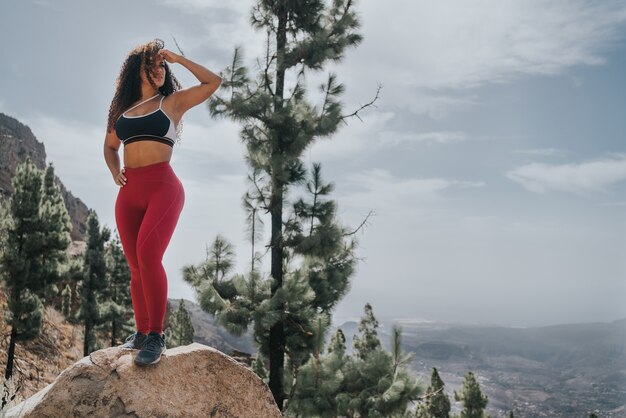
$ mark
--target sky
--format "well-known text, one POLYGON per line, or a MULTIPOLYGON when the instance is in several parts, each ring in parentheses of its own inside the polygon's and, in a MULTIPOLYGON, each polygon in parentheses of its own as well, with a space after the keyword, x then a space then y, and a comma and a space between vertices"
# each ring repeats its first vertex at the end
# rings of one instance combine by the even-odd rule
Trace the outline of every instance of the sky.
MULTIPOLYGON (((606 322, 626 317, 626 3, 622 1, 488 0, 456 1, 355 1, 364 42, 345 52, 343 61, 307 73, 308 98, 315 104, 321 103, 317 87, 333 71, 344 86, 343 113, 347 115, 373 99, 380 84, 379 100, 340 127, 332 137, 318 139, 301 157, 307 168, 319 161, 325 181, 334 183, 339 222, 356 229, 372 211, 366 225, 357 232, 359 262, 348 293, 335 308, 333 322, 358 319, 369 301, 378 319, 514 326, 541 326, 564 323, 606 322)), ((218 73, 230 64, 235 46, 243 46, 244 61, 254 73, 256 59, 263 55, 265 35, 250 28, 249 17, 254 1, 179 0, 90 2, 63 0, 5 0, 0 3, 0 41, 2 45, 0 111, 30 126, 64 184, 99 215, 101 223, 115 231, 114 205, 118 190, 102 156, 107 114, 122 60, 135 45, 160 37, 166 48, 178 53, 174 39, 188 58, 218 73)), ((183 119, 182 142, 174 147, 171 164, 186 189, 185 206, 163 261, 169 279, 169 297, 194 300, 194 290, 182 280, 181 267, 204 261, 206 249, 220 233, 236 247, 236 273, 248 272, 250 248, 241 199, 247 189, 245 151, 236 122, 211 117, 204 104, 188 110, 183 119)), ((170 67, 185 88, 199 82, 178 63, 170 67)), ((263 264, 269 276, 269 254, 263 264)))

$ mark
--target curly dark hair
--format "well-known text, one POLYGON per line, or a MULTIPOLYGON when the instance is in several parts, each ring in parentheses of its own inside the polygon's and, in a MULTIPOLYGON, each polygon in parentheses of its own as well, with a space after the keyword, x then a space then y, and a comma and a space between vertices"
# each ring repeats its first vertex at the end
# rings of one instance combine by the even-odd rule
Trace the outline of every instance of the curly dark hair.
MULTIPOLYGON (((114 124, 121 114, 131 105, 136 102, 141 98, 141 81, 140 72, 142 69, 142 64, 147 79, 151 85, 161 93, 166 96, 182 88, 180 84, 171 71, 166 61, 163 60, 165 71, 164 83, 162 87, 158 88, 153 79, 152 74, 154 70, 156 53, 164 47, 164 42, 158 38, 154 40, 137 46, 128 54, 121 67, 120 72, 116 81, 116 90, 109 109, 107 125, 107 132, 111 132, 114 128, 114 124)), ((182 121, 178 124, 177 131, 177 137, 180 137, 180 129, 182 126, 182 121)))

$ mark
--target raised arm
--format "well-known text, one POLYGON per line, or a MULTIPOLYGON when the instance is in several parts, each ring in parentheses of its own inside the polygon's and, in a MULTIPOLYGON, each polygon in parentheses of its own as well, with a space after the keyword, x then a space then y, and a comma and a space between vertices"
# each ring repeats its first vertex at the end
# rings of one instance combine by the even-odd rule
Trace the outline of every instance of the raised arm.
POLYGON ((167 62, 174 63, 179 63, 189 70, 200 82, 200 84, 174 92, 172 96, 174 111, 181 116, 189 109, 207 100, 217 89, 222 81, 221 77, 201 65, 194 62, 182 56, 165 49, 163 49, 158 52, 167 62))

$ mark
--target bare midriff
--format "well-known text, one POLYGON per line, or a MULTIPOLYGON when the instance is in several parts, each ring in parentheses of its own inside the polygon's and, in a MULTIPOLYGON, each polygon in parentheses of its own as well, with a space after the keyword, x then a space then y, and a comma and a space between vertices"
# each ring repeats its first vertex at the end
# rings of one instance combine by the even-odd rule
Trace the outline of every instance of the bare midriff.
POLYGON ((130 168, 135 168, 166 161, 170 161, 173 150, 173 148, 169 145, 154 141, 136 141, 128 144, 124 146, 124 166, 130 168))

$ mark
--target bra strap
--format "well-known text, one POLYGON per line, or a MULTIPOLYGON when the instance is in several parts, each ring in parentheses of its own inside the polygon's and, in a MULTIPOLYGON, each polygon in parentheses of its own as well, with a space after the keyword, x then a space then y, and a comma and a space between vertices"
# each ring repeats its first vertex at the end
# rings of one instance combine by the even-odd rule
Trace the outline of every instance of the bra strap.
POLYGON ((164 94, 160 101, 159 108, 160 109, 161 109, 163 98, 164 100, 165 96, 164 94))
POLYGON ((161 93, 157 93, 157 94, 145 100, 130 108, 125 111, 124 114, 140 105, 158 96, 161 93))

